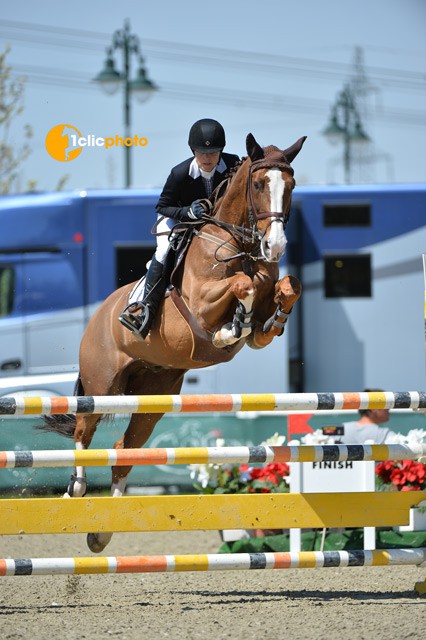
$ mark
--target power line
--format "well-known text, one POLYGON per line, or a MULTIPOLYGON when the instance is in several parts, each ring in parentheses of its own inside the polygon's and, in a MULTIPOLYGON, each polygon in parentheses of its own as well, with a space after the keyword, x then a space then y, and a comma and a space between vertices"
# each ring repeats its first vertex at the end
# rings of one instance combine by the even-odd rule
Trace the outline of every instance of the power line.
MULTIPOLYGON (((227 106, 268 109, 273 111, 310 114, 314 115, 326 112, 329 108, 329 101, 316 98, 306 98, 298 96, 289 96, 274 94, 243 91, 176 83, 163 83, 157 97, 164 99, 177 99, 187 101, 206 101, 217 104, 226 104, 227 106)), ((14 71, 28 76, 28 82, 38 84, 60 87, 72 90, 77 89, 85 91, 98 90, 89 75, 80 72, 66 71, 60 71, 52 68, 27 65, 14 65, 14 71)), ((379 119, 394 122, 403 122, 411 125, 422 126, 426 125, 426 114, 422 111, 390 109, 392 110, 381 110, 379 119)))
MULTIPOLYGON (((320 61, 313 59, 203 46, 197 46, 197 57, 193 53, 193 45, 145 38, 143 42, 143 51, 151 58, 179 64, 183 63, 209 65, 218 65, 222 68, 225 61, 227 69, 237 69, 249 72, 254 71, 273 74, 291 73, 300 76, 313 76, 317 79, 335 80, 347 75, 351 66, 345 63, 320 61)), ((3 25, 0 35, 33 44, 66 47, 98 53, 100 44, 108 45, 111 34, 63 27, 52 27, 8 20, 0 20, 0 27, 3 25), (32 35, 34 32, 43 35, 39 36, 32 35), (28 30, 29 34, 21 33, 28 30)), ((420 72, 374 67, 368 67, 369 75, 374 81, 386 83, 396 89, 426 90, 426 75, 420 72)))

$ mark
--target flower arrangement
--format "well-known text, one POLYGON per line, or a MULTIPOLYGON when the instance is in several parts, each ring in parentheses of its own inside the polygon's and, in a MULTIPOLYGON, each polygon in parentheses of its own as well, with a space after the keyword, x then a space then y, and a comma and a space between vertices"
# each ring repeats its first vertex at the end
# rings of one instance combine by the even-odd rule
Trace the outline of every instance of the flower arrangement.
MULTIPOLYGON (((193 487, 205 494, 253 493, 277 493, 289 491, 289 485, 286 479, 289 474, 289 466, 284 463, 271 463, 261 467, 253 467, 247 464, 223 464, 189 465, 191 472, 191 479, 195 480, 193 487)), ((263 443, 263 445, 280 446, 284 443, 285 438, 276 434, 263 443)), ((224 440, 216 440, 216 446, 224 446, 224 440)))
MULTIPOLYGON (((384 461, 379 463, 375 468, 378 484, 378 488, 382 490, 417 491, 426 489, 426 465, 421 462, 410 460, 404 460, 400 461, 384 461)), ((421 429, 415 429, 408 432, 406 436, 397 433, 392 442, 396 444, 407 444, 409 445, 423 443, 426 441, 426 431, 421 429)))
POLYGON ((378 464, 375 470, 378 478, 379 488, 402 491, 418 491, 426 489, 426 465, 422 463, 411 460, 405 460, 401 461, 384 461, 378 464))

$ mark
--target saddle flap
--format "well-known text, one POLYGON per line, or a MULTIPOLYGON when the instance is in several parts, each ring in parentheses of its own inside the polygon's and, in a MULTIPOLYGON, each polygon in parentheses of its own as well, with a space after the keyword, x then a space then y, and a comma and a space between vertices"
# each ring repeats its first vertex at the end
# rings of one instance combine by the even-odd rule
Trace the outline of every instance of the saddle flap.
POLYGON ((189 309, 180 292, 175 286, 170 290, 170 297, 173 303, 180 315, 185 321, 192 335, 192 342, 191 359, 196 362, 213 363, 217 364, 231 360, 236 351, 240 350, 241 346, 239 343, 221 348, 215 347, 212 342, 212 333, 203 329, 199 324, 189 309))

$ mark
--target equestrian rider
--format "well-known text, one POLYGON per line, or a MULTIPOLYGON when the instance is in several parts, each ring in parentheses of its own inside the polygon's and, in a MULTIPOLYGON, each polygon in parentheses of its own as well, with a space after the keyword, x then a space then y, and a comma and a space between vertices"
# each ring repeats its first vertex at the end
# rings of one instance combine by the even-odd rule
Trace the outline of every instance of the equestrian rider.
POLYGON ((165 266, 166 258, 169 247, 169 232, 179 222, 189 222, 199 219, 210 211, 202 200, 209 197, 213 191, 224 178, 225 173, 237 164, 239 156, 222 152, 226 144, 224 128, 215 120, 206 118, 196 121, 190 129, 188 143, 195 156, 183 161, 172 169, 163 189, 156 207, 158 218, 157 233, 165 232, 164 235, 157 235, 157 247, 148 269, 145 280, 139 281, 129 298, 130 303, 119 317, 120 322, 127 328, 143 339, 147 336, 158 308, 168 284, 165 266), (140 314, 131 313, 140 310, 140 314))

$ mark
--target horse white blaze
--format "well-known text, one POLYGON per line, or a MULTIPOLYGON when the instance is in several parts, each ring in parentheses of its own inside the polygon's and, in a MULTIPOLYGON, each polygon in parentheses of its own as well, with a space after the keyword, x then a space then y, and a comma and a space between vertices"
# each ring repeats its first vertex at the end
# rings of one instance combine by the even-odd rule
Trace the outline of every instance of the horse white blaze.
MULTIPOLYGON (((263 256, 268 262, 277 262, 284 254, 287 242, 287 239, 284 231, 283 218, 278 219, 272 219, 269 229, 269 233, 263 238, 261 248, 263 256)), ((267 171, 266 175, 269 179, 270 201, 270 212, 283 213, 283 204, 284 198, 285 182, 281 173, 281 169, 274 168, 267 171)))

